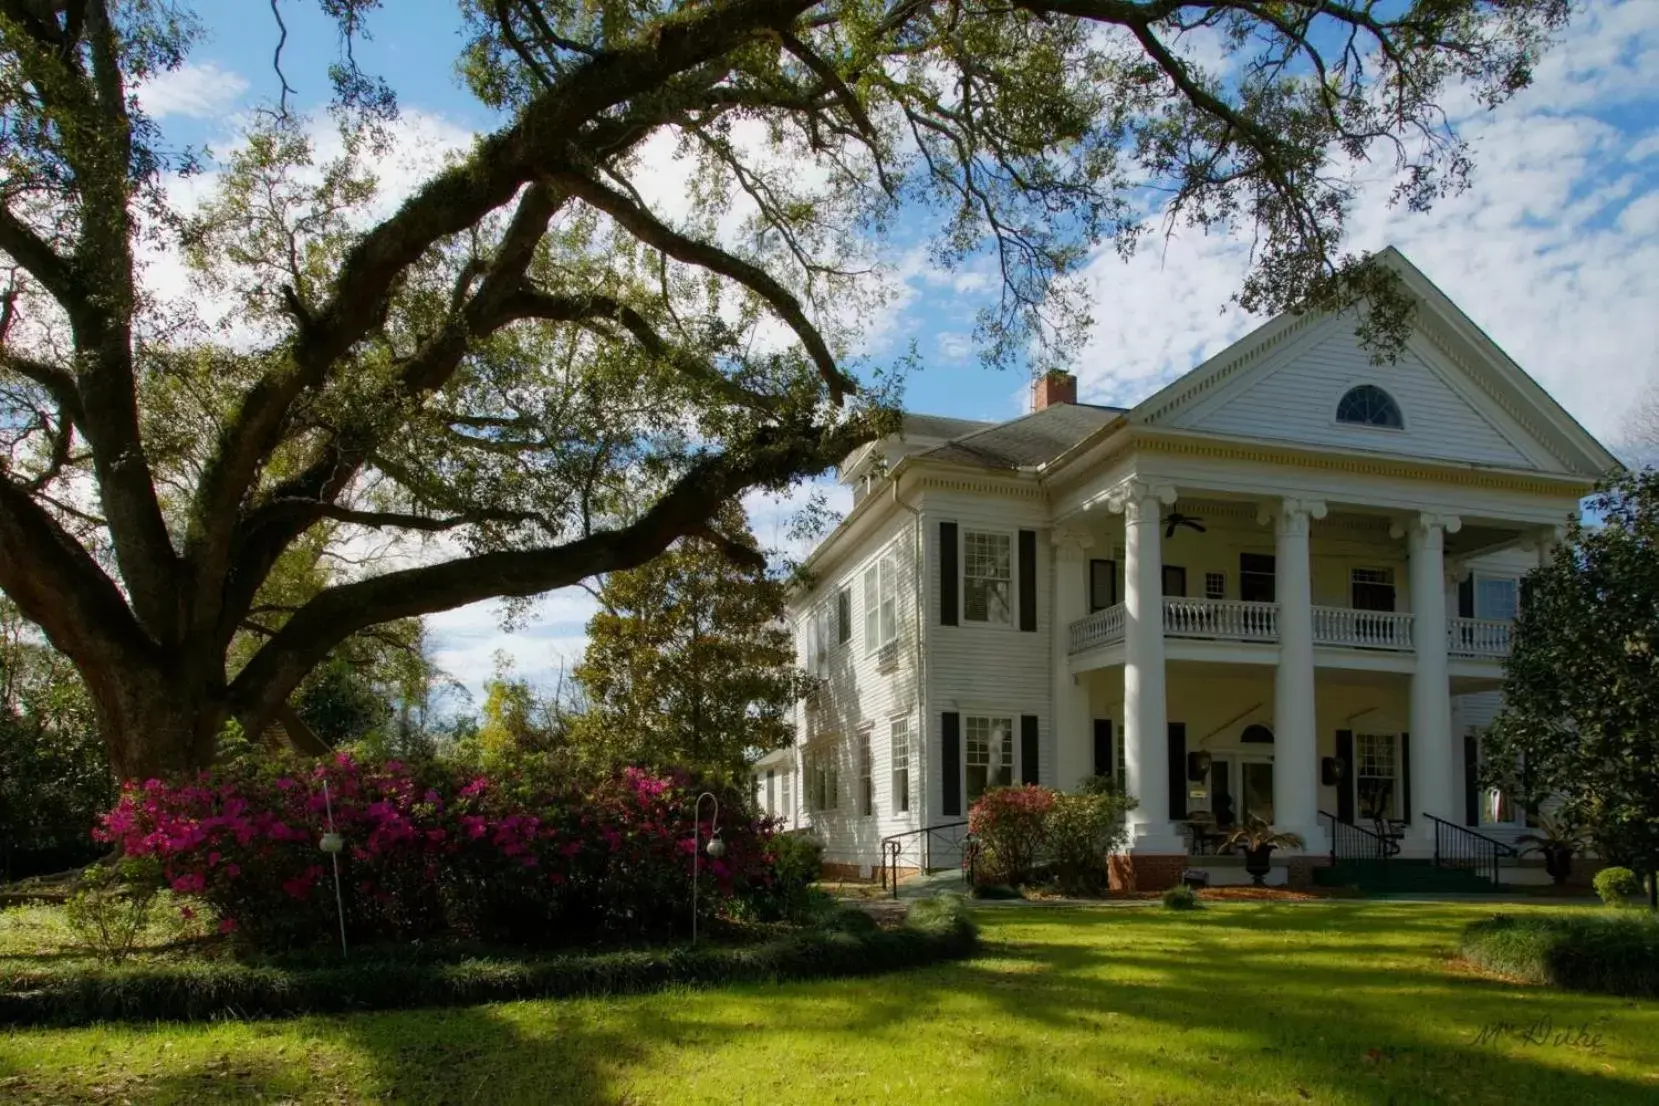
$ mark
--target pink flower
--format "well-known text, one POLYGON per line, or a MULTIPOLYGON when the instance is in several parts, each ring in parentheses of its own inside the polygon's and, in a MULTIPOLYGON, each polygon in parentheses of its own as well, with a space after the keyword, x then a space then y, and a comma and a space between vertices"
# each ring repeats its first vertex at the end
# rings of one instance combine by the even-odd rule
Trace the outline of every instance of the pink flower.
POLYGON ((192 872, 174 878, 171 882, 171 887, 174 892, 185 894, 201 893, 205 888, 205 879, 201 874, 192 872))
POLYGON ((220 934, 229 934, 235 932, 238 928, 238 924, 234 918, 227 916, 220 921, 218 928, 220 934))

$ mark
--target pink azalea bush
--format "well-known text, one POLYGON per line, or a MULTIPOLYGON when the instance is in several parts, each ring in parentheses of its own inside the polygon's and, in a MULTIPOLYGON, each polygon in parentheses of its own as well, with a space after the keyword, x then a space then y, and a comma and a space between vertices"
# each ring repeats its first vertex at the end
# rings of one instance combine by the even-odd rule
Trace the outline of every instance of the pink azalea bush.
POLYGON ((1036 785, 993 788, 975 801, 969 812, 969 829, 981 846, 980 867, 987 880, 1017 886, 1029 881, 1046 834, 1047 819, 1055 803, 1055 791, 1036 785))
MULTIPOLYGON (((629 770, 582 781, 529 764, 492 775, 447 762, 364 761, 344 754, 322 761, 239 763, 184 781, 151 780, 126 788, 95 834, 130 857, 153 857, 174 892, 201 897, 217 909, 222 929, 264 946, 328 942, 339 927, 330 857, 318 847, 329 820, 345 842, 339 858, 346 928, 355 941, 444 935, 544 945, 607 936, 664 936, 687 924, 695 789, 690 779, 629 770)), ((721 794, 724 857, 703 859, 701 892, 711 913, 738 896, 764 893, 771 882, 768 821, 751 813, 739 795, 721 794)))

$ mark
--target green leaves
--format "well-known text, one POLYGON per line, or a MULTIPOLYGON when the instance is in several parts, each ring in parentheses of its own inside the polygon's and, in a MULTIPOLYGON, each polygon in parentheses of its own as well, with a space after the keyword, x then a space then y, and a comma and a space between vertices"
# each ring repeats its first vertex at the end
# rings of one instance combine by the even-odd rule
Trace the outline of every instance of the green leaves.
POLYGON ((1587 827, 1601 857, 1649 872, 1659 869, 1659 727, 1659 662, 1651 645, 1659 636, 1659 474, 1647 469, 1615 479, 1590 501, 1591 524, 1573 521, 1564 544, 1547 563, 1526 577, 1506 679, 1504 708, 1483 740, 1483 778, 1533 808, 1551 796, 1561 800, 1560 819, 1587 827))

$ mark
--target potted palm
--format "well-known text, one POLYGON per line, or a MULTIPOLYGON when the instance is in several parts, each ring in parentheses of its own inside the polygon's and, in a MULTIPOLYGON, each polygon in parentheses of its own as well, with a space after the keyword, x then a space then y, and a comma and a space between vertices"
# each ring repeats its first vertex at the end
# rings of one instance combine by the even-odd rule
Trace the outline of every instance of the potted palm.
POLYGON ((1587 837, 1584 830, 1571 822, 1545 815, 1540 817, 1538 829, 1515 838, 1522 854, 1535 853, 1543 857, 1546 871, 1557 886, 1565 884, 1571 873, 1573 857, 1587 846, 1587 837))
POLYGON ((1245 858, 1245 870, 1251 875, 1256 886, 1262 886, 1270 868, 1270 855, 1275 848, 1303 848, 1306 844, 1300 835, 1289 832, 1276 832, 1262 817, 1251 815, 1224 839, 1223 848, 1243 848, 1245 858))

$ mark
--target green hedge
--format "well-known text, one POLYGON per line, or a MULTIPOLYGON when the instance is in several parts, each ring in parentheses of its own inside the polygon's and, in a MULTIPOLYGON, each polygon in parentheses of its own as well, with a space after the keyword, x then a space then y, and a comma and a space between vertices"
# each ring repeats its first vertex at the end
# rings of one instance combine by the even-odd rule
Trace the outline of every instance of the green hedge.
POLYGON ((1466 926, 1462 940, 1462 955, 1477 966, 1532 982, 1570 989, 1643 997, 1659 997, 1659 919, 1641 913, 1586 913, 1572 915, 1498 916, 1466 926))
POLYGON ((705 986, 875 974, 971 956, 977 947, 977 931, 958 903, 937 904, 919 901, 901 928, 880 929, 833 916, 822 926, 745 947, 687 946, 588 953, 447 960, 429 950, 378 948, 335 965, 263 965, 203 960, 124 965, 69 974, 18 972, 0 975, 0 1025, 76 1026, 108 1021, 211 1020, 471 1004, 522 999, 635 993, 679 985, 705 986))

